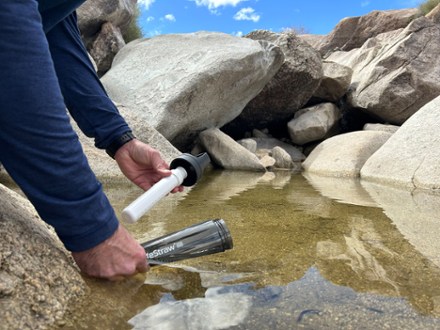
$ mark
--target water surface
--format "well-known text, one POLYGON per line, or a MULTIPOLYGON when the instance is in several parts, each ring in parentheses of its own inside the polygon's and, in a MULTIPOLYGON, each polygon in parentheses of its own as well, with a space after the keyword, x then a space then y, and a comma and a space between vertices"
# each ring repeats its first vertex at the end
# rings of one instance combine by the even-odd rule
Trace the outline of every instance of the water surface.
MULTIPOLYGON (((167 196, 136 224, 126 226, 138 240, 145 241, 208 219, 223 218, 230 229, 234 242, 234 248, 224 253, 183 261, 172 265, 155 267, 148 273, 117 283, 89 280, 90 294, 65 322, 63 329, 332 329, 440 329, 440 229, 438 215, 440 197, 422 192, 398 190, 352 180, 323 178, 282 172, 264 174, 243 172, 211 171, 193 188, 183 194, 167 196)), ((142 192, 126 182, 104 182, 105 188, 118 213, 142 192)))

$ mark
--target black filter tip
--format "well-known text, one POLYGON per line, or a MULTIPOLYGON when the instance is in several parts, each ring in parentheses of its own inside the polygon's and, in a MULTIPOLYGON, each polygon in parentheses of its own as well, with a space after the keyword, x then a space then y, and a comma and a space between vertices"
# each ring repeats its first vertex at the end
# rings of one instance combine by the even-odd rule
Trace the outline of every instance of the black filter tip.
POLYGON ((202 175, 203 171, 210 162, 211 161, 209 156, 206 152, 200 154, 196 156, 186 153, 185 153, 171 161, 170 165, 170 169, 174 169, 178 167, 182 167, 187 171, 187 176, 182 183, 183 186, 192 186, 199 181, 202 175))

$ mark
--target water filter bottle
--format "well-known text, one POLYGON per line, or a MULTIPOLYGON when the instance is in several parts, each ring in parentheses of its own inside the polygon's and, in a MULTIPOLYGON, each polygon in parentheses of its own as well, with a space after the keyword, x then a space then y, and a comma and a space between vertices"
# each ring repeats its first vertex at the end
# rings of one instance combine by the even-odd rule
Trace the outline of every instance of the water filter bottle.
POLYGON ((205 167, 210 163, 210 159, 208 153, 202 153, 194 157, 192 154, 183 154, 171 161, 170 166, 172 174, 169 176, 162 179, 140 196, 122 211, 122 217, 126 223, 134 223, 152 207, 176 187, 181 185, 186 186, 191 186, 198 182, 202 174, 205 167))
POLYGON ((214 219, 205 221, 191 226, 184 229, 155 239, 141 244, 146 251, 148 260, 150 266, 158 265, 181 260, 222 252, 233 248, 233 243, 232 238, 224 220, 222 219, 214 219))

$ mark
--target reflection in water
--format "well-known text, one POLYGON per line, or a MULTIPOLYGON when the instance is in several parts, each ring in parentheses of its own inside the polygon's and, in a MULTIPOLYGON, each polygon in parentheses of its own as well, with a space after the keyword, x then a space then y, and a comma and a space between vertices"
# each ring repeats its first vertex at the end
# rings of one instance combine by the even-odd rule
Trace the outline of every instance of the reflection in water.
POLYGON ((415 248, 439 267, 440 267, 440 221, 439 217, 440 199, 440 195, 421 191, 408 191, 387 187, 379 186, 373 183, 364 182, 362 185, 369 193, 380 207, 384 209, 385 214, 391 219, 401 233, 415 248))
POLYGON ((385 252, 393 256, 394 252, 390 250, 383 244, 380 236, 374 231, 374 227, 371 220, 361 218, 353 219, 351 226, 351 232, 345 236, 345 245, 329 241, 323 242, 318 242, 317 247, 317 254, 318 258, 330 260, 344 260, 349 264, 351 269, 355 272, 357 276, 363 277, 371 281, 378 281, 384 283, 388 283, 394 290, 397 295, 399 292, 398 286, 393 280, 389 278, 385 269, 374 255, 370 252, 375 250, 381 253, 385 252))
POLYGON ((335 177, 327 177, 321 176, 311 173, 304 173, 304 176, 311 185, 325 197, 348 204, 376 207, 378 205, 365 190, 362 186, 359 179, 355 178, 335 177))
MULTIPOLYGON (((85 309, 79 309, 76 319, 81 320, 64 329, 125 329, 122 324, 129 330, 128 319, 136 320, 136 328, 150 329, 154 318, 166 314, 182 323, 191 322, 187 314, 189 310, 200 318, 198 322, 207 323, 214 329, 289 329, 300 327, 320 329, 352 327, 365 329, 384 328, 379 321, 391 328, 408 329, 439 329, 436 317, 440 317, 440 260, 439 229, 436 213, 440 205, 440 196, 395 191, 353 180, 342 180, 289 174, 285 172, 267 174, 242 172, 212 171, 203 176, 201 181, 184 195, 178 196, 170 195, 157 204, 136 224, 126 226, 142 242, 208 219, 223 218, 226 222, 234 240, 234 249, 223 253, 182 261, 170 267, 158 267, 149 272, 140 284, 126 283, 122 291, 116 289, 123 285, 91 283, 91 295, 84 303, 85 309), (232 308, 230 315, 227 310, 241 300, 243 306, 232 308), (222 324, 214 318, 224 314, 222 324), (102 324, 118 325, 113 328, 102 324)), ((129 204, 140 193, 127 186, 104 184, 117 213, 129 204)))
POLYGON ((191 330, 243 329, 293 329, 306 327, 310 329, 344 329, 349 324, 350 328, 375 329, 382 329, 386 327, 404 329, 432 329, 440 327, 440 320, 430 317, 419 317, 409 305, 402 298, 390 298, 368 294, 360 294, 349 288, 335 285, 324 279, 316 268, 312 267, 306 273, 303 278, 283 286, 267 286, 261 289, 256 289, 252 284, 247 284, 208 288, 204 298, 186 299, 178 301, 170 294, 164 296, 158 304, 148 308, 131 319, 129 323, 136 329, 155 329, 166 330, 170 329, 191 330))

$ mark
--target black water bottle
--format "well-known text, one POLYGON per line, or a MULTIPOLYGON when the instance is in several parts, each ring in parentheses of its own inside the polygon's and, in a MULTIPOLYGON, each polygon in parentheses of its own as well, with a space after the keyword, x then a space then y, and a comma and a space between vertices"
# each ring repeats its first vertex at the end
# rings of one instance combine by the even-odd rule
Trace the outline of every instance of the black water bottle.
POLYGON ((150 266, 158 265, 181 260, 222 252, 229 249, 232 249, 233 245, 232 238, 224 220, 222 219, 206 220, 201 223, 193 225, 184 229, 155 239, 141 244, 146 252, 150 266))

